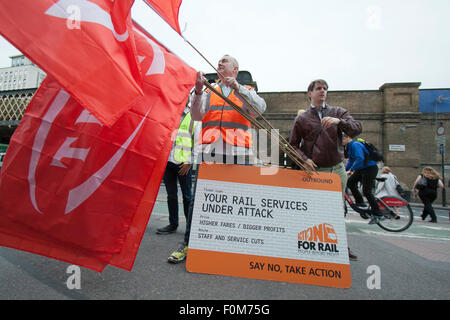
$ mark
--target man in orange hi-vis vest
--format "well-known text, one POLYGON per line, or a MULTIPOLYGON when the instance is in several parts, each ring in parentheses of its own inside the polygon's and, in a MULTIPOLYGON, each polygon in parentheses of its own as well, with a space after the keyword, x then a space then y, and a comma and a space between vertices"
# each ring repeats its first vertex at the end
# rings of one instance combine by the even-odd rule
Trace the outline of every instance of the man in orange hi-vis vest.
MULTIPOLYGON (((202 129, 199 140, 202 145, 199 163, 203 161, 207 163, 213 162, 217 163, 248 164, 248 157, 252 155, 252 139, 250 122, 237 112, 227 102, 211 91, 203 91, 205 79, 202 72, 198 72, 191 110, 192 120, 202 121, 202 129)), ((259 97, 253 88, 239 84, 236 79, 239 71, 239 66, 236 59, 228 55, 224 55, 219 61, 217 70, 219 73, 220 83, 215 85, 216 89, 235 104, 255 118, 259 115, 247 104, 249 103, 262 114, 266 109, 266 104, 263 98, 259 97)), ((192 216, 192 206, 186 222, 186 229, 184 241, 178 249, 169 256, 168 261, 172 263, 178 263, 186 259, 192 216)))
MULTIPOLYGON (((233 163, 244 163, 244 156, 251 155, 252 138, 250 130, 251 126, 250 122, 233 109, 230 105, 217 95, 209 91, 203 91, 203 84, 205 80, 202 73, 198 71, 191 113, 194 120, 202 122, 201 142, 202 144, 203 160, 207 162, 216 162, 220 163, 226 160, 224 156, 228 155, 233 159, 233 163)), ((218 66, 220 83, 215 85, 216 89, 226 97, 254 117, 258 115, 248 106, 247 101, 261 113, 265 112, 266 106, 265 100, 258 96, 255 90, 248 86, 240 85, 236 79, 239 69, 237 60, 227 54, 220 59, 218 66)))

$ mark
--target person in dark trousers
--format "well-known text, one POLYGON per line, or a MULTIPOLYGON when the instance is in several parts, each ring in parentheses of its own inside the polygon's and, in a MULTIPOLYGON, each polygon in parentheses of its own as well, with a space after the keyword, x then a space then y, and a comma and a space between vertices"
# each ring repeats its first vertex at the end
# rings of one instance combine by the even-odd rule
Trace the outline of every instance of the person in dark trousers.
POLYGON ((376 199, 373 194, 373 190, 375 186, 375 179, 378 173, 378 167, 375 161, 367 159, 368 151, 366 147, 360 142, 351 138, 351 137, 344 135, 343 142, 347 147, 348 159, 346 170, 349 174, 347 185, 351 191, 355 199, 355 204, 358 206, 365 206, 363 198, 358 189, 358 182, 362 184, 363 193, 370 205, 373 214, 369 224, 375 224, 383 217, 376 199))
MULTIPOLYGON (((310 107, 296 117, 290 134, 289 143, 305 161, 305 165, 312 170, 323 172, 335 173, 340 175, 343 195, 344 194, 347 180, 347 174, 345 170, 344 159, 344 148, 342 142, 342 137, 343 133, 352 136, 356 136, 360 134, 362 130, 361 123, 355 120, 347 110, 341 107, 335 107, 329 106, 326 102, 328 90, 328 85, 325 80, 319 79, 311 82, 308 88, 308 96, 311 102, 310 107)), ((357 257, 349 250, 349 256, 350 260, 357 260, 357 257)))
POLYGON ((431 167, 427 167, 422 168, 422 173, 418 175, 413 187, 413 192, 414 196, 417 196, 417 189, 419 185, 419 181, 423 178, 425 178, 426 184, 418 190, 418 195, 424 205, 423 212, 421 216, 423 221, 429 215, 432 219, 428 221, 436 224, 437 218, 432 204, 437 197, 437 187, 444 188, 444 185, 439 174, 436 170, 431 167))
POLYGON ((190 206, 193 200, 192 189, 192 168, 193 160, 196 159, 198 152, 198 138, 201 127, 201 123, 192 120, 188 105, 184 111, 173 144, 163 178, 167 194, 167 199, 169 215, 169 225, 162 228, 157 229, 157 234, 163 235, 172 233, 177 231, 178 225, 179 217, 178 194, 178 181, 182 193, 184 214, 187 220, 190 206))

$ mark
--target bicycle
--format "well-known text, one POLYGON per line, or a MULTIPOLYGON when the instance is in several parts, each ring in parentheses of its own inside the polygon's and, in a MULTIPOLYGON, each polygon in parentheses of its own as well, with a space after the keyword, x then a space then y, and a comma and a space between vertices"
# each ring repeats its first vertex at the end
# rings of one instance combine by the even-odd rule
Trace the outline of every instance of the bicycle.
MULTIPOLYGON (((413 212, 408 202, 404 199, 400 197, 387 195, 380 198, 375 196, 383 216, 376 224, 383 229, 390 232, 400 232, 409 228, 413 222, 413 212)), ((353 210, 360 214, 363 219, 369 219, 373 216, 371 207, 364 208, 356 205, 352 199, 346 187, 345 196, 345 203, 350 205, 353 210)), ((377 178, 379 182, 384 180, 377 178)))

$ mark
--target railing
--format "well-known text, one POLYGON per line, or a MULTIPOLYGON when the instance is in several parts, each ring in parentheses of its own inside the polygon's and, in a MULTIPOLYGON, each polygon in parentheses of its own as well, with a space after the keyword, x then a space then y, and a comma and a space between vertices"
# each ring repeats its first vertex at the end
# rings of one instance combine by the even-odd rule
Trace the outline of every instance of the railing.
POLYGON ((22 117, 27 106, 31 100, 35 92, 35 89, 26 89, 28 90, 6 91, 0 92, 0 126, 18 125, 22 117))

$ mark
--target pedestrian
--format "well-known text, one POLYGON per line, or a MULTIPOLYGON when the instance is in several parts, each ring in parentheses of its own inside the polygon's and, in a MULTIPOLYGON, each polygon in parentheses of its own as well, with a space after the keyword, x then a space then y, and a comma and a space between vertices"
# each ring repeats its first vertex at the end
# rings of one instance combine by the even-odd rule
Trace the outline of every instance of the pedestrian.
POLYGON ((181 117, 180 124, 175 137, 164 174, 163 179, 167 194, 167 200, 169 215, 169 225, 162 228, 157 229, 157 234, 164 235, 176 232, 178 225, 179 218, 178 191, 177 180, 182 193, 184 214, 187 220, 190 205, 193 200, 192 189, 192 165, 197 157, 199 150, 198 139, 202 123, 192 120, 189 105, 188 103, 181 117))
MULTIPOLYGON (((347 174, 345 170, 344 159, 344 147, 342 143, 342 135, 345 133, 350 136, 356 136, 361 133, 362 129, 361 123, 355 120, 347 110, 341 107, 335 107, 329 106, 326 102, 328 90, 328 83, 324 80, 320 79, 312 81, 308 87, 308 96, 311 102, 310 107, 296 117, 290 135, 289 142, 302 158, 309 169, 324 172, 336 173, 341 177, 342 195, 344 196, 347 180, 347 174)), ((358 259, 349 249, 349 257, 352 261, 358 259)))
MULTIPOLYGON (((229 158, 233 164, 248 164, 248 157, 252 155, 252 146, 251 123, 235 110, 224 100, 218 95, 208 90, 203 92, 205 78, 202 72, 198 72, 193 99, 191 112, 193 120, 202 121, 202 129, 200 135, 201 150, 199 156, 200 160, 207 163, 229 163, 229 158)), ((237 78, 239 67, 237 60, 229 55, 224 55, 218 63, 218 67, 220 83, 215 85, 215 89, 249 114, 255 118, 266 110, 266 103, 256 92, 252 87, 239 84, 237 78), (257 109, 257 113, 250 107, 248 103, 257 109)), ((168 261, 172 263, 178 263, 186 259, 192 218, 193 205, 191 204, 187 220, 184 240, 180 247, 169 256, 168 261)))
MULTIPOLYGON (((397 185, 399 184, 397 177, 393 174, 391 169, 385 165, 381 170, 381 173, 379 178, 380 180, 375 191, 375 196, 379 198, 386 196, 394 196, 402 198, 402 196, 398 193, 397 189, 397 185)), ((400 217, 398 212, 398 208, 394 206, 393 209, 396 215, 395 219, 399 219, 400 217)))
POLYGON ((421 175, 419 174, 413 185, 413 193, 416 198, 417 194, 418 189, 418 195, 424 205, 423 211, 421 217, 423 221, 429 214, 431 218, 428 222, 437 223, 437 219, 432 204, 437 197, 437 187, 444 188, 444 185, 441 177, 437 171, 431 167, 427 166, 422 169, 421 175))
POLYGON ((348 160, 346 167, 346 171, 348 172, 349 176, 347 183, 348 188, 350 189, 355 199, 355 206, 365 206, 363 198, 358 188, 358 183, 361 183, 363 193, 370 205, 372 213, 372 217, 368 224, 376 224, 383 216, 376 199, 372 191, 375 186, 375 179, 378 173, 378 167, 375 161, 367 158, 369 152, 365 146, 360 141, 354 140, 351 137, 344 134, 343 143, 347 148, 348 160))

